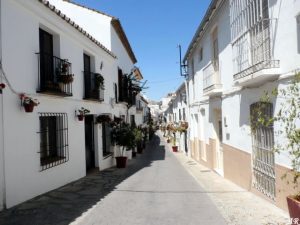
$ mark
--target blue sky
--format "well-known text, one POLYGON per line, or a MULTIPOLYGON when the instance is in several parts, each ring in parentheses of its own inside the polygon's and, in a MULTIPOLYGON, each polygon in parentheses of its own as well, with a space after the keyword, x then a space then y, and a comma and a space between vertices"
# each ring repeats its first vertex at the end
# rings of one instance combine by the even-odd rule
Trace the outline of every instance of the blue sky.
POLYGON ((177 46, 180 42, 184 54, 210 2, 210 0, 123 0, 75 0, 75 2, 97 9, 119 18, 124 29, 138 61, 137 66, 140 68, 145 80, 147 80, 146 86, 150 88, 143 91, 147 97, 153 100, 159 100, 168 93, 175 91, 184 80, 180 75, 179 68, 179 55, 177 46))

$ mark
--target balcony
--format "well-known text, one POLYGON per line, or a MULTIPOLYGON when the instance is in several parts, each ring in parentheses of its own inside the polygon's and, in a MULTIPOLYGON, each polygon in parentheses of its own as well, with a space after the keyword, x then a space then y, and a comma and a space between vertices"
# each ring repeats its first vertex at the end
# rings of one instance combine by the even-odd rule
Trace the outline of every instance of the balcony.
POLYGON ((104 89, 103 85, 100 85, 99 82, 99 77, 103 77, 100 74, 87 71, 84 71, 84 99, 98 101, 102 102, 103 100, 104 102, 104 89))
POLYGON ((211 62, 203 69, 203 95, 210 96, 216 96, 221 95, 222 91, 222 85, 220 82, 220 78, 219 74, 218 67, 217 63, 211 62))
POLYGON ((268 81, 276 80, 279 76, 279 70, 280 64, 279 60, 275 60, 273 56, 274 46, 273 47, 274 37, 274 31, 276 24, 276 19, 264 19, 259 21, 236 39, 232 44, 233 48, 234 60, 234 74, 233 78, 236 86, 252 87, 259 86, 264 83, 268 81))
POLYGON ((48 54, 42 53, 37 53, 38 56, 39 74, 38 78, 39 82, 39 86, 37 92, 40 93, 44 93, 53 95, 66 96, 72 96, 72 88, 73 76, 71 68, 71 63, 65 59, 61 59, 57 57, 48 54))

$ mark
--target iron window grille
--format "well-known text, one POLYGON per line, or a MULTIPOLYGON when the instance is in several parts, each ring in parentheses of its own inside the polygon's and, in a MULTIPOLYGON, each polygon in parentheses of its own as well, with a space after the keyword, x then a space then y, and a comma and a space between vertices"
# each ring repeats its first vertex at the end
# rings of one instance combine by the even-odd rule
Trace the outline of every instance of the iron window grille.
POLYGON ((274 41, 277 22, 275 18, 271 18, 269 14, 269 7, 268 0, 230 0, 231 35, 233 51, 234 77, 235 80, 245 77, 260 70, 274 68, 278 68, 280 63, 279 60, 275 60, 273 52, 274 50, 274 41))
POLYGON ((68 139, 68 122, 66 113, 39 113, 40 127, 40 131, 38 132, 40 135, 40 159, 41 171, 51 168, 64 163, 69 160, 68 139))

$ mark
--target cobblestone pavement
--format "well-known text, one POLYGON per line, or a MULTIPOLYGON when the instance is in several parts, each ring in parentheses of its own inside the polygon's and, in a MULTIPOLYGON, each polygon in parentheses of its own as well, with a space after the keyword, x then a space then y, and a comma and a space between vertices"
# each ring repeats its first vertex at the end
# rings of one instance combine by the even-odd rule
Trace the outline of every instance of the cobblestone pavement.
MULTIPOLYGON (((274 205, 250 192, 241 188, 228 180, 227 180, 220 176, 215 172, 203 166, 187 156, 183 153, 175 153, 174 155, 184 167, 195 179, 207 193, 208 195, 216 205, 219 211, 225 219, 228 225, 286 225, 290 224, 288 214, 274 205)), ((171 146, 165 143, 166 147, 166 150, 171 151, 171 146)))
POLYGON ((203 188, 188 173, 180 164, 176 159, 173 153, 166 151, 160 140, 156 135, 153 140, 149 143, 145 152, 129 162, 128 168, 124 169, 113 168, 92 174, 77 181, 33 199, 8 210, 6 210, 0 213, 0 225, 18 225, 22 224, 35 225, 49 225, 82 224, 87 225, 91 224, 116 225, 141 225, 145 224, 154 225, 201 225, 220 225, 227 224, 203 188))

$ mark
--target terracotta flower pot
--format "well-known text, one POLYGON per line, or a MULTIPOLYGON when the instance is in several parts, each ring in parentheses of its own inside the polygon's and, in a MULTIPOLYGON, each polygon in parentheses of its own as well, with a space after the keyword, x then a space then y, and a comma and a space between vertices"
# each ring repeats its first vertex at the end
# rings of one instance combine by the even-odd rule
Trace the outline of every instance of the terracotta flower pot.
POLYGON ((178 146, 172 146, 173 153, 174 152, 178 152, 178 146))
POLYGON ((23 107, 24 105, 25 112, 26 112, 28 113, 33 112, 34 106, 34 104, 24 104, 23 107))
POLYGON ((84 119, 84 115, 78 115, 78 119, 79 121, 83 121, 84 119))
POLYGON ((289 196, 287 197, 287 201, 290 217, 291 218, 293 219, 293 223, 291 224, 295 225, 293 224, 300 224, 297 222, 297 218, 299 222, 300 218, 300 201, 296 200, 293 196, 289 196))
POLYGON ((127 157, 123 156, 118 156, 120 157, 115 157, 116 159, 116 167, 119 168, 125 168, 126 167, 127 157))
POLYGON ((167 143, 170 143, 170 141, 171 140, 167 139, 167 143))

